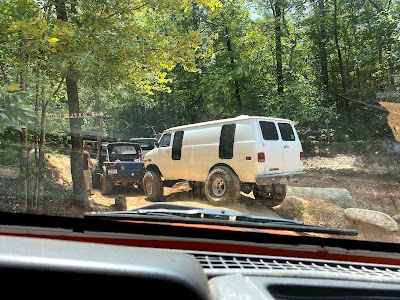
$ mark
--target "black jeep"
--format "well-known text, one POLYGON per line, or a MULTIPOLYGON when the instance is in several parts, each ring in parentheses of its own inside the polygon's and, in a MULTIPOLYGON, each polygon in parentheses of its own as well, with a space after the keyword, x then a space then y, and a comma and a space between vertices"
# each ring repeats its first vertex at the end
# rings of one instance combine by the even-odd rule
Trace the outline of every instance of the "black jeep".
POLYGON ((118 185, 125 186, 133 185, 142 190, 143 184, 143 178, 145 171, 144 166, 142 149, 138 143, 126 142, 113 142, 111 143, 105 143, 101 145, 100 154, 98 158, 98 162, 94 169, 92 176, 92 184, 93 188, 99 188, 102 195, 112 194, 114 186, 118 185))

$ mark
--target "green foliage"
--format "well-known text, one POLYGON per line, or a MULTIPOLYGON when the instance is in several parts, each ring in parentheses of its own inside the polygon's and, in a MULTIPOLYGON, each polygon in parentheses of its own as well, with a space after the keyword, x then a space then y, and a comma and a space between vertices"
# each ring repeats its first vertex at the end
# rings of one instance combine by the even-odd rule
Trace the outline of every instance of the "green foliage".
MULTIPOLYGON (((25 127, 26 127, 30 119, 34 115, 31 109, 27 108, 29 94, 26 92, 16 91, 15 86, 11 85, 10 87, 6 88, 0 88, 0 133, 3 134, 6 129, 11 129, 21 131, 25 127)), ((17 83, 17 90, 19 86, 17 83)))
POLYGON ((19 163, 19 152, 17 147, 11 145, 6 145, 2 142, 0 145, 0 163, 1 165, 12 166, 17 166, 19 163))
MULTIPOLYGON (((54 5, 44 7, 40 1, 28 0, 6 1, 0 2, 0 50, 1 82, 15 82, 24 77, 28 93, 36 95, 39 104, 49 101, 47 113, 68 113, 68 100, 63 79, 68 74, 78 79, 81 111, 92 111, 97 109, 105 113, 100 129, 102 133, 116 132, 131 136, 137 128, 155 125, 176 125, 242 114, 284 117, 296 120, 305 134, 317 132, 317 136, 347 134, 353 130, 348 119, 344 120, 347 109, 354 119, 370 116, 381 135, 384 130, 385 118, 375 118, 354 106, 346 108, 341 100, 331 97, 320 86, 321 49, 325 49, 327 55, 329 90, 371 103, 379 99, 398 101, 398 83, 400 58, 399 32, 400 8, 396 1, 337 1, 337 13, 335 17, 333 1, 324 1, 324 7, 319 7, 317 1, 283 1, 201 0, 101 1, 66 1, 67 21, 57 20, 54 5), (277 4, 282 8, 281 38, 282 48, 283 94, 277 94, 276 32, 274 15, 277 4), (337 44, 341 51, 345 84, 343 88, 337 44), (327 120, 331 123, 330 132, 324 132, 324 125, 327 120), (335 41, 335 20, 337 24, 338 45, 335 41), (96 103, 94 94, 98 97, 100 103, 96 103), (55 93, 60 82, 62 87, 55 93), (72 66, 74 73, 68 73, 72 66), (321 29, 324 24, 325 34, 321 29)), ((13 105, 12 114, 2 111, 0 129, 10 128, 19 129, 29 121, 21 108, 35 107, 34 99, 15 92, 7 94, 2 90, 2 103, 13 103, 8 106, 2 104, 2 110, 13 105)), ((47 129, 55 133, 69 130, 68 120, 47 120, 47 129)), ((96 118, 83 120, 83 129, 97 129, 96 118)), ((35 112, 40 116, 40 107, 35 112)))

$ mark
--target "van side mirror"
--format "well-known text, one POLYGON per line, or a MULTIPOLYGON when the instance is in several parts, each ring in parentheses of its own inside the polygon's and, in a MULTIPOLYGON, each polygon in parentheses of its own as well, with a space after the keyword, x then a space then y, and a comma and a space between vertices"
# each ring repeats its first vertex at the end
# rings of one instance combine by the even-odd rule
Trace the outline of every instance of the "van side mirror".
POLYGON ((159 142, 155 142, 154 145, 155 148, 158 148, 159 146, 159 142))

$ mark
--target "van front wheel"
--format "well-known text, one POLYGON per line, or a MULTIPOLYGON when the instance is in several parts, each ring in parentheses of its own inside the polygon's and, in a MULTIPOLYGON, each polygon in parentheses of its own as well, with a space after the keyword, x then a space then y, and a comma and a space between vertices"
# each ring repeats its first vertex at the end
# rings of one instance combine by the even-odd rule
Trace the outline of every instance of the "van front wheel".
POLYGON ((224 166, 220 166, 213 169, 209 174, 206 180, 205 187, 205 194, 209 202, 215 205, 221 205, 232 204, 240 198, 240 192, 241 186, 240 181, 237 175, 230 169, 224 166))
POLYGON ((151 171, 147 171, 144 176, 143 181, 143 186, 144 192, 148 200, 153 202, 157 202, 162 201, 163 197, 163 183, 159 174, 155 172, 151 171))

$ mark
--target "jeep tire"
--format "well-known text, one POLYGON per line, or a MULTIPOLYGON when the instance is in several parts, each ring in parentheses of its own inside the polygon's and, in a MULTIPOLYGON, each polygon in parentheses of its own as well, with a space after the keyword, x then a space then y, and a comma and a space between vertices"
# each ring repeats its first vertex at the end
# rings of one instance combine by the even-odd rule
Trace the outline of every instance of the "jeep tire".
POLYGON ((108 195, 112 193, 113 189, 113 182, 111 177, 105 176, 103 173, 100 178, 100 191, 102 195, 108 195))
POLYGON ((241 193, 240 195, 241 186, 240 181, 238 177, 230 168, 223 166, 218 166, 211 171, 208 175, 205 184, 205 194, 208 201, 214 205, 228 205, 233 203, 240 199, 241 193))
POLYGON ((163 182, 162 182, 160 174, 157 173, 153 171, 146 171, 146 172, 143 178, 143 186, 144 192, 148 200, 152 202, 158 202, 163 200, 163 182))
POLYGON ((100 186, 100 174, 98 172, 97 165, 91 175, 92 177, 92 188, 98 189, 100 186))

